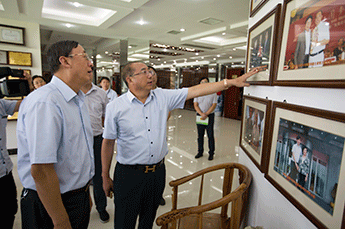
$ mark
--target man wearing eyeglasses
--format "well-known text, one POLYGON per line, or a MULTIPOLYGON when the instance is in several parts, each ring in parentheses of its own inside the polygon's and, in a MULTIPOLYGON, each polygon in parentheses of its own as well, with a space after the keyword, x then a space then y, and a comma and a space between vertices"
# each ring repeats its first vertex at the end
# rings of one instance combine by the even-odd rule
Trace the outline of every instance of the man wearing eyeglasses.
POLYGON ((183 107, 186 100, 224 90, 232 86, 242 87, 247 86, 246 79, 259 71, 256 69, 236 79, 226 79, 221 82, 202 84, 193 87, 173 90, 159 88, 152 90, 153 79, 147 66, 139 61, 124 66, 122 76, 129 88, 128 92, 107 105, 105 120, 105 129, 103 134, 102 155, 102 173, 104 190, 107 196, 111 196, 111 191, 114 191, 115 215, 115 229, 134 229, 138 215, 139 217, 139 229, 152 228, 156 213, 165 185, 165 172, 164 158, 168 152, 166 137, 166 124, 169 111, 183 107), (115 139, 117 139, 117 163, 115 169, 113 181, 110 177, 109 172, 113 154, 115 139))
POLYGON ((24 188, 21 197, 22 229, 33 228, 88 228, 90 213, 90 197, 88 185, 94 174, 93 137, 89 114, 84 101, 85 95, 80 89, 84 85, 92 80, 92 70, 93 66, 84 49, 76 41, 60 41, 50 47, 47 54, 49 66, 54 75, 50 83, 41 89, 33 92, 23 100, 19 113, 17 125, 18 153, 18 173, 24 188))

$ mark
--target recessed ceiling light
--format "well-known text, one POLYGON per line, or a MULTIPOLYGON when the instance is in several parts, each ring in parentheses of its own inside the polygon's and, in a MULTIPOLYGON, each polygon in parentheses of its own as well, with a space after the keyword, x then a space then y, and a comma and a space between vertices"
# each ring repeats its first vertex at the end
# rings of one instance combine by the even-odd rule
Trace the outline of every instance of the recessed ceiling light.
POLYGON ((220 57, 219 53, 217 56, 218 57, 220 57))
POLYGON ((230 59, 232 59, 232 56, 229 56, 230 59))
POLYGON ((181 28, 180 31, 182 32, 187 31, 183 28, 181 28))
POLYGON ((141 19, 142 20, 137 21, 137 24, 143 25, 147 23, 145 21, 141 19))
POLYGON ((73 26, 73 25, 69 23, 67 23, 64 25, 68 28, 74 27, 73 26))
POLYGON ((201 59, 204 59, 204 57, 201 57, 201 59))
POLYGON ((97 53, 96 58, 101 58, 101 56, 102 55, 98 54, 97 53))
POLYGON ((236 51, 236 48, 233 48, 233 51, 236 51))
POLYGON ((213 58, 213 60, 216 60, 216 58, 213 58))
POLYGON ((133 47, 129 45, 128 48, 132 48, 133 47))
POLYGON ((78 2, 74 2, 72 3, 75 7, 79 7, 83 5, 78 2))
POLYGON ((195 55, 199 55, 199 53, 195 53, 195 55))
POLYGON ((225 33, 224 31, 222 34, 223 36, 227 34, 225 33))
POLYGON ((105 54, 108 54, 108 51, 105 51, 105 54))

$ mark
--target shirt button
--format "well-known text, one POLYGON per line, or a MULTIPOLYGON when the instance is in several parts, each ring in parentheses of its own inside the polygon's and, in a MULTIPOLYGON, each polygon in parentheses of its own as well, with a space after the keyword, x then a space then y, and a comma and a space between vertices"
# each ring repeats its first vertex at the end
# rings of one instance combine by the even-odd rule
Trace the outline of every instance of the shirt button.
POLYGON ((150 143, 153 144, 153 142, 150 143))
POLYGON ((150 131, 150 129, 147 130, 150 131))
POLYGON ((150 156, 153 157, 153 155, 150 156))
POLYGON ((145 118, 148 119, 148 117, 145 118))

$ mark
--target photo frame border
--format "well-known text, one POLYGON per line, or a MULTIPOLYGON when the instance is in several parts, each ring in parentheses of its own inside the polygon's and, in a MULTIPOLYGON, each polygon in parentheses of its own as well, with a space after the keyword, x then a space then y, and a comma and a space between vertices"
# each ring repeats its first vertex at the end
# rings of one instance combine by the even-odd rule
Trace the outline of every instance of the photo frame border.
POLYGON ((249 71, 248 67, 250 63, 250 59, 249 54, 250 47, 249 47, 251 36, 251 32, 252 32, 262 24, 269 18, 275 14, 274 23, 274 25, 272 25, 272 32, 271 53, 270 64, 269 75, 269 79, 266 81, 247 81, 252 85, 272 85, 272 81, 273 77, 276 73, 277 68, 277 64, 275 62, 277 54, 276 48, 277 46, 277 41, 280 23, 281 8, 281 4, 278 4, 275 8, 268 13, 255 24, 248 30, 247 43, 246 59, 246 63, 245 72, 249 71))
POLYGON ((272 101, 267 99, 264 99, 247 95, 244 95, 243 97, 242 114, 239 145, 242 149, 256 166, 262 173, 267 173, 268 165, 268 147, 268 141, 270 126, 271 121, 271 117, 272 101), (242 138, 243 128, 245 116, 245 104, 246 100, 250 100, 250 101, 262 104, 266 106, 265 115, 265 127, 263 132, 262 143, 261 153, 260 158, 261 158, 259 163, 246 148, 243 144, 242 138))
POLYGON ((253 10, 253 0, 251 0, 250 9, 250 17, 253 17, 266 3, 270 0, 261 0, 261 1, 253 10))
MULTIPOLYGON (((15 31, 19 30, 21 31, 22 41, 21 39, 20 43, 13 42, 4 40, 3 41, 0 37, 0 43, 8 44, 17 45, 25 46, 25 28, 21 27, 13 26, 8 25, 0 24, 0 32, 2 32, 1 27, 4 27, 11 30, 11 29, 13 30, 17 30, 15 31)), ((1 34, 0 36, 1 38, 1 34)))
MULTIPOLYGON (((280 26, 278 34, 278 40, 280 40, 279 44, 277 44, 277 53, 275 62, 277 63, 276 70, 273 76, 272 85, 275 86, 284 86, 307 87, 311 87, 334 88, 345 88, 345 79, 314 80, 310 80, 306 79, 298 80, 294 79, 290 80, 278 80, 278 75, 284 71, 280 71, 282 63, 284 66, 284 61, 285 57, 283 57, 282 50, 286 44, 283 44, 283 38, 284 34, 285 26, 290 26, 285 24, 286 18, 291 16, 286 12, 287 10, 288 4, 298 0, 284 0, 280 22, 280 26)), ((307 75, 309 75, 316 71, 316 72, 320 70, 320 68, 313 68, 311 69, 307 69, 311 72, 307 75)), ((345 71, 345 64, 342 64, 343 67, 345 71)), ((292 75, 294 70, 292 70, 291 73, 292 75)), ((328 74, 331 75, 331 73, 328 74)))
POLYGON ((2 63, 0 62, 1 65, 7 65, 8 63, 8 56, 7 51, 3 50, 0 50, 0 52, 4 53, 5 55, 4 56, 6 57, 6 61, 2 63))
MULTIPOLYGON (((314 108, 291 104, 285 102, 281 102, 273 101, 272 106, 272 110, 271 121, 268 139, 269 139, 267 162, 267 173, 265 173, 265 178, 284 196, 301 212, 316 226, 319 228, 326 229, 330 227, 326 225, 320 219, 315 216, 315 211, 313 212, 310 211, 290 193, 286 189, 283 185, 274 179, 271 175, 270 168, 271 160, 274 160, 274 155, 271 155, 273 150, 272 150, 274 131, 276 112, 277 108, 283 109, 294 112, 317 117, 332 121, 340 122, 345 124, 345 114, 341 113, 314 108)), ((341 199, 336 205, 340 205, 343 210, 341 219, 338 219, 342 229, 345 228, 345 203, 341 203, 341 199)), ((340 168, 340 172, 345 169, 345 168, 340 168)), ((345 185, 345 179, 342 183, 342 185, 345 185)), ((341 190, 339 187, 341 185, 338 185, 338 191, 341 190)), ((343 155, 343 160, 345 159, 345 155, 343 155)), ((305 199, 309 199, 306 196, 305 199)), ((343 165, 345 162, 342 161, 343 165)), ((340 176, 339 179, 340 182, 340 176)))

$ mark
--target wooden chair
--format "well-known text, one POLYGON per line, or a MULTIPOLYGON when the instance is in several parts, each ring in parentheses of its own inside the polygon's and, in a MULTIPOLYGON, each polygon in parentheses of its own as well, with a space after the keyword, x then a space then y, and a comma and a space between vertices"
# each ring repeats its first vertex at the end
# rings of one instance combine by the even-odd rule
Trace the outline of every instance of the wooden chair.
POLYGON ((248 189, 251 183, 252 176, 249 170, 243 165, 236 163, 224 163, 206 168, 195 173, 176 180, 169 183, 173 190, 172 201, 172 210, 160 216, 156 220, 156 224, 163 229, 175 229, 176 227, 186 229, 193 228, 197 229, 206 228, 210 228, 214 229, 218 228, 225 229, 225 228, 238 229, 243 221, 245 211, 248 197, 248 189), (210 203, 201 205, 204 181, 204 175, 211 172, 215 171, 224 169, 223 190, 222 198, 210 203), (177 200, 178 186, 201 176, 198 206, 177 209, 177 200), (239 185, 235 190, 231 192, 235 171, 238 171, 239 185), (221 208, 221 214, 207 212, 217 208, 221 208), (229 203, 231 203, 231 212, 229 218, 227 212, 229 203))

